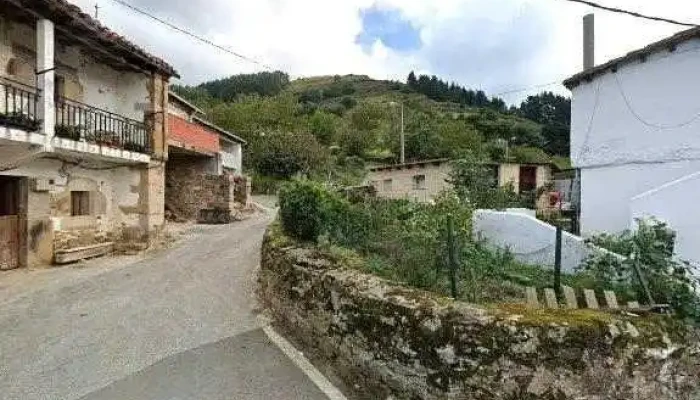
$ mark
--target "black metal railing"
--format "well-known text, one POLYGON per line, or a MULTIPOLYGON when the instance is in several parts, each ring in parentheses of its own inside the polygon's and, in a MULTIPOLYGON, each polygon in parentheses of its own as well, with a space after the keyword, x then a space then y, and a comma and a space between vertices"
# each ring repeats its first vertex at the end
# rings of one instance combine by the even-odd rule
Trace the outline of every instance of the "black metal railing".
POLYGON ((28 131, 37 131, 41 125, 41 121, 37 117, 38 89, 34 87, 4 77, 0 77, 0 126, 22 129, 28 131))
POLYGON ((148 154, 150 153, 150 139, 146 123, 130 119, 114 113, 72 100, 64 98, 56 98, 56 125, 55 132, 56 136, 77 141, 85 141, 99 145, 148 154))

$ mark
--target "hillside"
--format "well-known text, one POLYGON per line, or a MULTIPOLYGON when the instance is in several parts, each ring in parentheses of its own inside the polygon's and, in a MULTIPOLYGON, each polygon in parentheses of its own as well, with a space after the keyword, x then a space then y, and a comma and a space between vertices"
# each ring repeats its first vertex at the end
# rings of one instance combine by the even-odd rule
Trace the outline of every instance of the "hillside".
POLYGON ((286 178, 300 173, 342 184, 357 184, 362 178, 366 164, 396 162, 399 154, 400 108, 403 103, 407 161, 433 158, 473 156, 479 159, 499 161, 504 160, 507 145, 509 158, 521 162, 561 161, 568 148, 568 99, 548 93, 530 97, 520 106, 507 109, 502 99, 488 98, 482 91, 473 91, 432 77, 409 75, 407 83, 377 80, 361 75, 309 77, 290 81, 286 74, 280 72, 233 76, 192 87, 174 86, 174 90, 203 108, 215 123, 240 135, 249 142, 244 161, 248 173, 269 177, 286 178))

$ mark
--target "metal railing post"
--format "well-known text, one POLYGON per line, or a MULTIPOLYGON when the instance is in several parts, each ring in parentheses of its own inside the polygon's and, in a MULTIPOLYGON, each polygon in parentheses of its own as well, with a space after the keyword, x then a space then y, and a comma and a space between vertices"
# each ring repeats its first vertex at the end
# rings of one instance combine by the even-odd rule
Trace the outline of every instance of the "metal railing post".
POLYGON ((556 226, 555 243, 554 284, 554 289, 557 296, 560 300, 562 297, 561 279, 562 259, 562 228, 558 223, 556 226))

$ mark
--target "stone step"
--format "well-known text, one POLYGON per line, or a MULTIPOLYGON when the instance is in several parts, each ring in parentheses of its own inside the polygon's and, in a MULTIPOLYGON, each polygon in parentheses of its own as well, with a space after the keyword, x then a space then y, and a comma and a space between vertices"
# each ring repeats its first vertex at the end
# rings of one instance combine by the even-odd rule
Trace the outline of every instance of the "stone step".
POLYGON ((106 242, 99 244, 88 246, 59 250, 55 252, 54 260, 56 264, 65 264, 78 261, 85 259, 99 257, 112 253, 114 249, 114 242, 106 242))

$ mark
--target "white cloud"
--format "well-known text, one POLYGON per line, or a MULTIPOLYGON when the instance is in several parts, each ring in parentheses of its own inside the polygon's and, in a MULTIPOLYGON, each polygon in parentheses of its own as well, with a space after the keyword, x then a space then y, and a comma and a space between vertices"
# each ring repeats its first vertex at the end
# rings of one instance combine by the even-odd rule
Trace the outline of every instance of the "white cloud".
MULTIPOLYGON (((507 90, 561 79, 578 71, 581 63, 581 18, 591 8, 559 0, 224 0, 195 1, 191 0, 131 0, 131 3, 234 50, 297 76, 356 73, 383 79, 403 79, 410 70, 434 74, 473 87, 480 87, 492 94, 507 90), (410 53, 393 51, 377 40, 367 53, 354 39, 363 30, 359 10, 375 5, 395 9, 420 30, 423 47, 410 53)), ((259 66, 241 60, 173 31, 110 1, 101 0, 101 22, 173 64, 180 72, 185 83, 193 83, 237 73, 261 70, 259 66)), ((597 62, 603 62, 682 29, 671 25, 596 11, 597 62)), ((677 0, 606 0, 604 4, 680 19, 700 14, 700 3, 677 0)), ((74 0, 87 11, 92 12, 96 0, 74 0)), ((520 93, 506 99, 514 102, 525 94, 520 93)), ((565 92, 561 87, 550 87, 565 92)))

